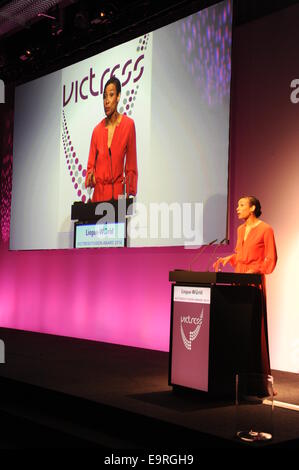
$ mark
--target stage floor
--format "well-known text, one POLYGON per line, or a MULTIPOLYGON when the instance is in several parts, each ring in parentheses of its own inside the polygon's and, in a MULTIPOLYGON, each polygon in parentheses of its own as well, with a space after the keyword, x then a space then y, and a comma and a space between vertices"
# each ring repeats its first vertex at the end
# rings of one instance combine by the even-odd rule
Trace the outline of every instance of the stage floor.
MULTIPOLYGON (((176 393, 168 385, 168 353, 63 337, 0 328, 0 337, 5 343, 5 364, 0 364, 0 379, 2 391, 0 410, 38 420, 42 424, 79 434, 96 443, 99 439, 105 448, 166 448, 178 446, 182 448, 205 447, 234 447, 240 444, 235 438, 235 407, 232 402, 207 399, 201 395, 176 393)), ((264 446, 299 446, 299 412, 295 411, 299 404, 299 374, 273 371, 277 395, 274 399, 282 403, 295 405, 294 409, 275 407, 273 440, 264 446)))

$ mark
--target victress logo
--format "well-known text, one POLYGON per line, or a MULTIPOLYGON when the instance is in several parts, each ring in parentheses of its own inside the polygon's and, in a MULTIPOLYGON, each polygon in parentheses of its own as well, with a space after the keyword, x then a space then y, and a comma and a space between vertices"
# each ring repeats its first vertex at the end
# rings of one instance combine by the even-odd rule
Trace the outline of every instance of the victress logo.
POLYGON ((144 71, 144 67, 142 63, 144 59, 144 54, 142 54, 135 59, 128 59, 122 67, 121 64, 115 64, 105 69, 101 74, 100 79, 98 74, 90 66, 89 73, 82 78, 71 82, 70 88, 63 84, 63 108, 68 105, 73 97, 76 104, 79 99, 86 100, 91 96, 95 97, 103 93, 105 80, 106 81, 117 74, 121 82, 122 87, 126 86, 130 81, 133 85, 141 79, 144 71))
POLYGON ((197 337, 199 333, 203 320, 203 307, 201 313, 199 317, 181 316, 181 321, 180 328, 182 340, 187 350, 191 350, 192 344, 192 343, 197 337), (187 338, 184 331, 183 324, 187 324, 196 326, 194 330, 189 331, 189 339, 187 339, 187 338))

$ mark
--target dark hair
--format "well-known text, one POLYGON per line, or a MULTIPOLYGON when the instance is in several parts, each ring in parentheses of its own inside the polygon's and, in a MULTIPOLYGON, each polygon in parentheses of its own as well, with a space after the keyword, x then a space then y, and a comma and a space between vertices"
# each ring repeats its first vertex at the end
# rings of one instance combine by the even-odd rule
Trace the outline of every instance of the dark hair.
POLYGON ((260 201, 254 196, 245 196, 249 201, 250 208, 251 206, 255 206, 254 215, 258 218, 262 214, 260 201))
POLYGON ((116 88, 117 97, 121 92, 121 85, 120 81, 117 77, 113 76, 107 81, 104 87, 104 90, 103 94, 104 94, 107 86, 111 84, 114 84, 116 88))

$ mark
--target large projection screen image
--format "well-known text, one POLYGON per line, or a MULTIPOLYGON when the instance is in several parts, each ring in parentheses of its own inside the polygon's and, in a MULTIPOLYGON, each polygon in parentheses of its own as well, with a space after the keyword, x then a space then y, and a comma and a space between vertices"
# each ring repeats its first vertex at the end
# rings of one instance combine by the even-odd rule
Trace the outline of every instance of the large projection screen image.
POLYGON ((91 195, 85 184, 85 180, 93 130, 105 117, 103 102, 104 84, 114 75, 120 80, 122 86, 118 112, 134 121, 135 128, 138 177, 133 214, 128 219, 127 247, 158 246, 195 246, 225 237, 227 232, 227 216, 231 55, 232 1, 225 1, 53 73, 16 87, 13 153, 13 182, 10 237, 10 250, 73 248, 74 223, 71 219, 71 206, 75 201, 87 202, 91 195))

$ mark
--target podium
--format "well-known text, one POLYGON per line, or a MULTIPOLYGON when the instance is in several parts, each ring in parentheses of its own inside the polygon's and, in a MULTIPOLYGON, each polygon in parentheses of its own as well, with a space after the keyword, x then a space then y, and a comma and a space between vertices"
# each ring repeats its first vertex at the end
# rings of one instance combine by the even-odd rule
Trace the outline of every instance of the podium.
POLYGON ((133 209, 133 199, 129 198, 121 199, 121 204, 119 201, 114 199, 106 201, 100 202, 92 202, 86 203, 79 201, 73 203, 71 209, 71 220, 82 222, 98 221, 107 215, 107 204, 110 205, 114 212, 116 221, 125 219, 125 215, 132 215, 133 209), (103 211, 97 211, 97 208, 101 209, 101 205, 103 205, 103 211), (120 204, 124 207, 119 208, 120 204))
POLYGON ((169 279, 172 284, 171 297, 170 357, 169 366, 169 384, 175 389, 190 389, 200 391, 206 394, 225 397, 235 397, 235 374, 244 372, 269 373, 270 368, 269 363, 266 310, 263 279, 263 275, 253 274, 246 274, 181 271, 177 270, 169 272, 169 279))
POLYGON ((116 200, 112 200, 99 202, 91 202, 85 203, 80 201, 74 202, 71 208, 71 218, 74 222, 74 239, 73 244, 74 248, 99 248, 124 247, 127 243, 127 217, 133 215, 133 206, 134 200, 131 198, 120 197, 116 200))

